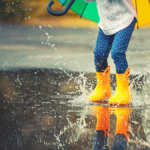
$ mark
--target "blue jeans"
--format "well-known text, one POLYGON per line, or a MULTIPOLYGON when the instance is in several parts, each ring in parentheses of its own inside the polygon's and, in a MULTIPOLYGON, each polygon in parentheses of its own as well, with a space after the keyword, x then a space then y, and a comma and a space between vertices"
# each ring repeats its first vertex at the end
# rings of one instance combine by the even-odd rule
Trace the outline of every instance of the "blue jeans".
MULTIPOLYGON (((105 135, 104 131, 100 130, 97 130, 94 135, 94 150, 109 150, 109 149, 107 145, 107 135, 105 135)), ((118 134, 115 136, 114 143, 114 144, 112 148, 110 149, 113 150, 126 150, 127 144, 127 140, 124 134, 118 134)))
POLYGON ((135 24, 137 21, 135 17, 134 19, 130 25, 126 28, 120 31, 115 34, 111 35, 105 35, 101 29, 99 31, 97 39, 96 46, 94 52, 94 57, 95 67, 97 72, 102 72, 107 68, 108 64, 107 59, 111 49, 111 56, 114 61, 116 68, 116 72, 119 73, 124 73, 128 67, 128 64, 126 58, 126 54, 127 48, 129 44, 131 36, 134 29, 135 24))

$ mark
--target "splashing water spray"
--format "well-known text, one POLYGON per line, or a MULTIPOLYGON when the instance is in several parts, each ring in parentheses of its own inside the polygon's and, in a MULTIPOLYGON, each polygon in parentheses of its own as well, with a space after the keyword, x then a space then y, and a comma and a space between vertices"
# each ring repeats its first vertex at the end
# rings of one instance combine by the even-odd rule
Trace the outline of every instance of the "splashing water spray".
POLYGON ((137 100, 142 106, 144 102, 146 105, 150 105, 149 97, 150 95, 149 90, 150 86, 149 88, 150 79, 149 81, 150 73, 150 65, 146 70, 146 71, 142 73, 137 76, 130 82, 130 86, 129 88, 132 95, 132 100, 133 98, 137 99, 134 101, 134 100, 132 101, 136 103, 137 100), (133 91, 132 89, 134 86, 135 90, 133 91), (140 100, 139 97, 139 95, 140 96, 140 100), (137 91, 142 91, 140 92, 137 91), (138 100, 139 99, 139 102, 138 100))
POLYGON ((85 118, 83 115, 81 118, 77 118, 75 123, 73 123, 68 119, 70 118, 66 118, 68 122, 68 125, 64 127, 64 130, 61 130, 59 134, 58 135, 54 135, 56 139, 56 143, 59 150, 59 148, 63 149, 65 145, 66 144, 62 144, 61 137, 66 134, 68 133, 66 132, 70 130, 73 131, 73 135, 72 133, 71 136, 73 138, 69 138, 65 139, 67 140, 67 143, 74 143, 78 142, 79 139, 81 135, 85 132, 88 132, 86 131, 90 129, 86 129, 87 125, 86 124, 85 118))

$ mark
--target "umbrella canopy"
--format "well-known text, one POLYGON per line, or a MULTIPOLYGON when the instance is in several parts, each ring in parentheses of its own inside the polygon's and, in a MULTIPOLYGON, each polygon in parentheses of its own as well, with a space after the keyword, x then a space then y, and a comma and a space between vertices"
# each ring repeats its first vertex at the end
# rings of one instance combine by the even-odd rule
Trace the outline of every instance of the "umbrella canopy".
MULTIPOLYGON (((51 8, 50 8, 53 3, 53 1, 52 0, 48 3, 47 8, 48 12, 54 15, 58 15, 57 16, 65 14, 69 9, 70 9, 76 13, 80 15, 80 17, 83 17, 93 21, 97 23, 100 21, 100 20, 97 9, 96 5, 96 1, 92 3, 87 3, 83 0, 59 0, 59 2, 66 6, 66 10, 63 11, 59 13, 52 11, 51 8)), ((150 24, 150 0, 132 0, 133 3, 137 12, 138 19, 138 23, 137 23, 136 27, 139 27, 144 26, 150 24)))
POLYGON ((146 25, 150 24, 150 0, 132 0, 133 3, 135 7, 137 12, 138 20, 137 27, 145 26, 146 25))
MULTIPOLYGON (((96 2, 96 1, 92 3, 87 3, 83 0, 75 0, 75 1, 71 7, 69 8, 72 10, 76 13, 80 15, 80 17, 83 17, 98 23, 100 20, 97 9, 96 2)), ((59 0, 60 2, 66 6, 67 6, 67 5, 70 0, 59 0)))
MULTIPOLYGON (((66 6, 70 6, 70 9, 79 15, 81 16, 79 17, 83 17, 98 23, 100 20, 97 9, 96 2, 96 1, 92 3, 87 3, 83 0, 73 0, 73 4, 71 4, 71 7, 69 3, 72 1, 70 0, 59 0, 60 2, 61 3, 66 6)), ((53 4, 51 0, 47 6, 47 8, 48 12, 54 15, 59 16, 59 13, 58 15, 56 11, 56 15, 50 8, 52 4, 53 4)), ((60 12, 60 15, 64 15, 65 14, 64 10, 61 14, 60 12)), ((68 8, 67 9, 68 11, 68 8)))

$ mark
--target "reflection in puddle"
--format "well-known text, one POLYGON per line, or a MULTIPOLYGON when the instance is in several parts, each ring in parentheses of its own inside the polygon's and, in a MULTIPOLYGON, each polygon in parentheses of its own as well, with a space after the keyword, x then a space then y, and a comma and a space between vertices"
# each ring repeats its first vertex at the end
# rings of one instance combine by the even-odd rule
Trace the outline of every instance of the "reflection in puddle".
MULTIPOLYGON (((118 132, 121 133, 125 131, 125 137, 127 137, 130 131, 130 139, 127 143, 127 150, 146 150, 149 146, 148 142, 150 142, 149 110, 148 106, 125 108, 104 107, 87 102, 78 85, 78 83, 73 80, 69 81, 69 77, 65 74, 56 70, 22 70, 20 71, 16 71, 0 72, 0 113, 0 126, 1 140, 0 149, 17 150, 42 150, 50 149, 73 150, 90 150, 94 148, 94 139, 96 130, 105 130, 106 133, 110 131, 107 142, 107 146, 112 149, 116 133, 116 126, 118 125, 118 132), (122 121, 120 126, 117 124, 117 119, 122 121), (123 125, 125 130, 122 130, 123 125), (105 120, 109 119, 109 121, 105 120)), ((90 81, 86 88, 91 89, 90 85, 94 85, 93 81, 95 76, 91 74, 85 74, 89 81, 90 81)), ((72 73, 72 76, 75 76, 76 81, 79 81, 79 73, 72 73)), ((105 140, 101 143, 105 145, 105 140)), ((141 89, 137 90, 142 93, 141 89)))
POLYGON ((114 135, 110 135, 110 113, 115 114, 116 118, 116 125, 114 139, 114 143, 112 149, 113 150, 121 149, 122 150, 126 150, 128 139, 130 138, 129 123, 131 108, 108 107, 98 106, 93 106, 92 109, 96 111, 95 112, 97 119, 96 131, 94 137, 94 150, 102 149, 109 150, 110 145, 107 142, 107 141, 110 136, 112 137, 114 135))

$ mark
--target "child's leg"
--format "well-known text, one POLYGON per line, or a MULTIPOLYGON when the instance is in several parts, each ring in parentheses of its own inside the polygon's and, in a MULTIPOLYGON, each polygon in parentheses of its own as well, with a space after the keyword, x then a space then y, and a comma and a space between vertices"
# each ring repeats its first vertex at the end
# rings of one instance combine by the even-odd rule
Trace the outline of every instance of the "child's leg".
POLYGON ((129 46, 130 39, 132 35, 132 31, 133 32, 136 21, 136 19, 134 19, 132 23, 126 28, 122 30, 115 34, 114 39, 112 46, 111 54, 114 61, 116 67, 116 71, 118 74, 125 73, 126 69, 128 68, 128 64, 126 58, 126 54, 125 54, 127 50, 128 44, 129 46))
POLYGON ((98 36, 94 53, 94 58, 96 71, 97 79, 97 85, 93 92, 89 95, 90 100, 95 101, 101 101, 110 98, 111 94, 110 81, 110 66, 108 66, 107 60, 112 44, 112 40, 113 42, 114 35, 110 36, 106 36, 100 28, 98 35, 98 36))
POLYGON ((108 64, 107 59, 110 52, 110 51, 114 37, 114 35, 110 35, 110 36, 105 35, 101 29, 100 28, 98 35, 95 49, 94 53, 94 57, 95 67, 97 72, 102 72, 107 68, 108 64))
POLYGON ((115 34, 114 40, 112 46, 112 52, 111 50, 112 57, 116 66, 116 72, 117 89, 114 95, 110 97, 108 102, 109 104, 118 105, 126 105, 130 104, 131 100, 131 95, 130 91, 129 84, 130 68, 128 68, 128 64, 126 58, 126 54, 125 54, 131 37, 132 33, 133 32, 136 21, 136 19, 134 19, 130 25, 126 28, 122 30, 115 34))
POLYGON ((114 114, 116 115, 116 134, 115 136, 113 148, 110 150, 126 150, 127 144, 127 139, 131 138, 130 137, 129 124, 130 113, 132 112, 132 109, 128 108, 124 107, 126 108, 117 107, 119 108, 116 107, 114 110, 114 114))
POLYGON ((126 150, 127 144, 127 140, 125 136, 126 135, 121 134, 117 134, 115 137, 114 145, 113 146, 111 150, 126 150))
POLYGON ((104 131, 100 130, 97 130, 94 135, 94 150, 109 150, 108 146, 107 145, 107 136, 106 136, 104 131))
POLYGON ((97 118, 96 133, 95 131, 94 138, 94 150, 109 150, 108 146, 107 145, 107 141, 108 135, 110 132, 110 125, 109 121, 110 119, 110 115, 109 108, 107 107, 97 106, 93 106, 92 108, 96 114, 97 118))

